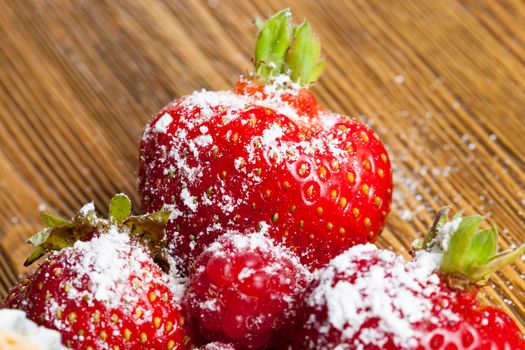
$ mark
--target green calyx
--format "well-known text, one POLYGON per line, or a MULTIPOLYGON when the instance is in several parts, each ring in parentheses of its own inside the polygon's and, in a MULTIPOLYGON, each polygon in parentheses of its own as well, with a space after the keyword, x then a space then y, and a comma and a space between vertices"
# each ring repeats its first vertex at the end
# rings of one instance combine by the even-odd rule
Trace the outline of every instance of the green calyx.
POLYGON ((171 211, 163 210, 140 216, 131 215, 131 202, 125 194, 117 194, 111 200, 109 206, 109 219, 98 217, 92 204, 85 205, 75 216, 72 220, 67 220, 42 212, 41 219, 46 227, 28 239, 28 243, 36 247, 23 264, 28 266, 50 251, 63 249, 72 246, 75 242, 89 240, 93 233, 103 234, 114 228, 121 232, 127 232, 130 236, 145 242, 155 258, 161 259, 159 245, 163 238, 164 228, 171 215, 171 211))
POLYGON ((512 263, 525 252, 525 243, 516 249, 511 249, 498 253, 499 234, 495 226, 485 229, 479 229, 484 217, 475 215, 461 218, 461 213, 456 214, 451 221, 447 219, 451 208, 442 208, 439 212, 429 233, 422 244, 421 248, 428 251, 441 251, 443 255, 440 271, 444 276, 453 277, 448 279, 456 281, 463 279, 472 284, 482 285, 486 283, 492 273, 512 263))
POLYGON ((268 80, 269 77, 285 74, 290 76, 291 80, 301 85, 306 86, 318 79, 322 72, 325 66, 325 61, 321 59, 321 45, 319 39, 312 29, 310 24, 306 21, 298 26, 291 25, 291 13, 287 8, 273 16, 264 22, 256 19, 256 23, 260 29, 255 48, 255 74, 268 80))

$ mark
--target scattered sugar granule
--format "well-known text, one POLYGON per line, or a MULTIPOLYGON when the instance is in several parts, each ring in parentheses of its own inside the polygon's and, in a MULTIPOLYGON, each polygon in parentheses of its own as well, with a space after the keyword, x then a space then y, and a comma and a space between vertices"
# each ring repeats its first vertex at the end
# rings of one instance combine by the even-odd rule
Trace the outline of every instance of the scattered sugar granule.
POLYGON ((172 123, 173 119, 171 115, 167 113, 165 113, 159 118, 155 124, 154 129, 157 132, 162 133, 166 133, 169 126, 172 123))

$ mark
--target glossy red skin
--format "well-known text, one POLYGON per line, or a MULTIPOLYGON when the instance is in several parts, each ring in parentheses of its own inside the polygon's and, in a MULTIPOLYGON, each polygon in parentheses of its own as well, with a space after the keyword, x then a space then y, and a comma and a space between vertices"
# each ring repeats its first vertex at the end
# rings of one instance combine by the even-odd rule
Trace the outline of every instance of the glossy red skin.
POLYGON ((309 279, 307 272, 298 262, 271 246, 269 250, 253 249, 235 249, 230 236, 224 236, 218 239, 220 256, 214 251, 205 250, 197 259, 194 264, 185 297, 185 302, 188 311, 203 336, 210 341, 222 341, 240 349, 265 349, 283 346, 283 341, 288 338, 297 321, 297 312, 309 279), (243 279, 239 274, 245 269, 251 269, 253 274, 243 279), (215 307, 208 307, 211 302, 215 307))
MULTIPOLYGON (((199 159, 195 159, 190 152, 186 158, 187 164, 191 167, 201 164, 205 170, 198 182, 187 184, 191 195, 202 195, 209 187, 214 189, 211 200, 216 202, 226 195, 236 199, 245 199, 230 214, 216 205, 199 205, 195 213, 188 210, 180 195, 185 180, 179 171, 166 175, 166 169, 177 164, 168 156, 174 148, 173 135, 183 127, 182 121, 197 121, 200 111, 200 107, 184 108, 180 105, 184 98, 169 105, 150 122, 149 127, 153 127, 161 116, 167 113, 174 119, 167 128, 167 133, 155 133, 142 141, 139 174, 139 190, 144 211, 158 210, 165 204, 174 204, 184 214, 169 223, 166 229, 168 243, 172 243, 171 255, 180 261, 183 271, 202 250, 226 229, 253 229, 261 220, 271 225, 269 235, 278 241, 283 242, 300 256, 302 262, 312 268, 320 267, 349 247, 357 244, 374 241, 384 226, 390 207, 392 188, 391 166, 385 149, 372 131, 355 119, 332 115, 339 121, 327 130, 321 120, 328 115, 321 113, 313 95, 304 89, 297 96, 283 95, 282 99, 306 116, 299 120, 294 120, 271 109, 254 105, 249 106, 234 120, 224 125, 221 119, 227 112, 225 106, 216 106, 214 116, 198 125, 206 126, 214 142, 202 151, 199 159), (318 152, 314 155, 303 154, 299 160, 286 159, 281 163, 275 163, 263 149, 256 150, 255 161, 245 163, 243 172, 235 168, 234 160, 240 157, 249 158, 245 147, 275 122, 286 130, 282 142, 292 144, 314 138, 322 140, 339 139, 345 134, 347 138, 346 146, 351 147, 345 162, 337 164, 332 157, 318 152), (242 184, 249 174, 256 174, 259 168, 262 182, 243 188, 242 184), (223 230, 205 232, 218 222, 223 230), (306 173, 299 170, 303 163, 307 168, 306 173), (255 125, 249 123, 257 120, 255 125)), ((191 140, 201 135, 198 127, 188 131, 186 139, 191 140)))
MULTIPOLYGON (((488 306, 479 304, 476 298, 479 289, 473 287, 470 291, 462 292, 452 290, 443 282, 439 291, 429 296, 420 295, 421 298, 428 298, 433 304, 432 315, 440 321, 436 324, 429 321, 413 324, 414 328, 422 332, 423 336, 416 347, 408 349, 395 344, 391 334, 385 335, 387 341, 385 345, 381 347, 370 345, 365 346, 367 350, 485 350, 520 350, 525 349, 525 341, 516 323, 502 310, 488 306), (450 321, 442 312, 443 308, 460 316, 458 321, 450 321)), ((307 327, 299 331, 292 350, 317 349, 327 349, 340 344, 342 350, 355 349, 354 338, 347 341, 342 341, 342 332, 335 328, 331 328, 327 335, 321 335, 317 328, 307 327), (313 348, 308 346, 314 344, 313 348)), ((306 320, 314 314, 320 321, 328 318, 327 309, 307 307, 303 310, 302 319, 306 320)), ((382 261, 378 259, 371 262, 358 261, 358 268, 362 271, 369 269, 373 265, 381 265, 382 261)), ((376 328, 379 319, 368 319, 361 328, 376 328)), ((333 286, 342 279, 354 283, 353 276, 348 277, 340 274, 333 279, 333 286)), ((310 288, 315 288, 316 282, 310 288)))
MULTIPOLYGON (((184 320, 181 308, 175 304, 172 293, 165 284, 150 283, 146 292, 137 295, 140 301, 133 308, 141 307, 145 316, 139 324, 136 314, 127 312, 123 308, 109 309, 104 305, 93 298, 89 302, 66 298, 65 285, 72 285, 72 281, 79 278, 83 281, 87 279, 85 275, 81 277, 69 267, 76 258, 58 253, 45 261, 35 272, 21 284, 17 284, 11 291, 4 302, 2 307, 18 309, 25 311, 29 319, 42 326, 60 331, 63 343, 73 349, 85 349, 90 347, 94 350, 118 347, 122 349, 171 349, 175 350, 190 349, 191 345, 188 330, 183 326, 184 320), (60 304, 64 306, 59 318, 56 313, 49 315, 48 299, 54 299, 60 304), (104 347, 97 345, 102 331, 106 332, 107 337, 104 347), (161 325, 159 329, 155 327, 152 320, 158 316, 161 320, 161 325), (132 332, 129 340, 125 340, 123 335, 126 328, 132 332), (147 337, 147 341, 143 343, 138 337, 143 332, 147 337), (153 301, 149 299, 150 293, 154 293, 160 297, 153 301), (168 320, 174 324, 168 332, 165 328, 168 320), (112 315, 117 315, 119 320, 117 325, 113 322, 112 315), (93 318, 97 312, 100 319, 94 323, 93 318), (76 316, 72 324, 69 317, 72 313, 76 316), (78 338, 79 331, 84 335, 83 339, 78 338), (118 336, 113 335, 114 331, 120 332, 118 336), (43 317, 47 312, 49 317, 43 317)), ((162 273, 159 267, 152 263, 143 265, 144 273, 153 277, 158 276, 162 273)), ((130 290, 134 290, 132 280, 136 280, 143 286, 145 282, 141 276, 132 276, 128 282, 130 290)))

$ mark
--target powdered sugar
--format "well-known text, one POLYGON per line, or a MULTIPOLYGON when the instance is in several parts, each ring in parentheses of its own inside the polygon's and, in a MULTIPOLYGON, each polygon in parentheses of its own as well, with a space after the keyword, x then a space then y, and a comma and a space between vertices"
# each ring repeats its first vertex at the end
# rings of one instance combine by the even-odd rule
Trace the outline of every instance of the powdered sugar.
POLYGON ((154 129, 157 132, 162 133, 166 133, 169 125, 173 122, 173 119, 170 114, 166 113, 159 118, 155 124, 154 129))
POLYGON ((429 296, 439 290, 439 277, 434 273, 436 266, 432 260, 418 260, 405 264, 402 258, 387 250, 379 250, 375 246, 369 244, 354 247, 332 260, 329 266, 318 277, 319 283, 307 301, 309 306, 315 308, 327 307, 327 320, 317 319, 315 315, 307 322, 319 328, 321 333, 326 332, 332 327, 340 331, 343 343, 354 341, 357 348, 365 348, 372 345, 382 347, 387 339, 386 335, 390 335, 396 345, 405 348, 414 347, 422 335, 414 325, 431 318, 433 305, 429 296), (366 322, 378 318, 378 325, 373 328, 366 326, 366 322))

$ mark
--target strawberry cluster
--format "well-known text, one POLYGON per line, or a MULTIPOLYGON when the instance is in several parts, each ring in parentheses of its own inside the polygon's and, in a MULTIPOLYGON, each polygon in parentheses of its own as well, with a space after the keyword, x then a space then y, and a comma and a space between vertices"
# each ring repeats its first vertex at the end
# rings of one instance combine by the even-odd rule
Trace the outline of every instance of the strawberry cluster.
POLYGON ((111 200, 108 219, 98 217, 92 204, 85 205, 71 221, 42 213, 46 227, 28 240, 36 247, 27 260, 26 266, 50 253, 36 271, 15 285, 1 306, 22 311, 32 322, 60 333, 63 345, 78 350, 188 349, 229 350, 260 349, 315 350, 380 349, 439 350, 468 349, 525 349, 525 343, 515 322, 502 311, 478 303, 476 296, 480 287, 496 269, 509 264, 525 251, 525 244, 514 251, 497 252, 497 233, 495 228, 480 230, 481 216, 448 219, 448 209, 441 210, 426 239, 414 246, 414 258, 408 262, 391 251, 378 249, 372 244, 383 229, 392 199, 392 172, 387 152, 375 133, 356 119, 323 110, 308 87, 323 71, 319 42, 307 21, 299 26, 291 25, 289 11, 282 11, 262 24, 256 47, 254 74, 240 79, 233 91, 199 91, 170 103, 146 126, 141 143, 138 186, 145 215, 131 215, 131 201, 122 193, 111 200))

